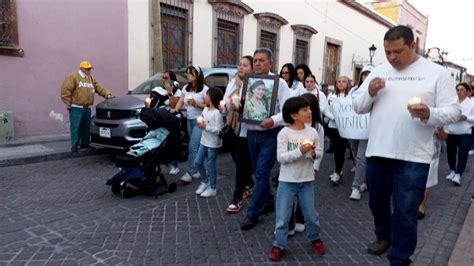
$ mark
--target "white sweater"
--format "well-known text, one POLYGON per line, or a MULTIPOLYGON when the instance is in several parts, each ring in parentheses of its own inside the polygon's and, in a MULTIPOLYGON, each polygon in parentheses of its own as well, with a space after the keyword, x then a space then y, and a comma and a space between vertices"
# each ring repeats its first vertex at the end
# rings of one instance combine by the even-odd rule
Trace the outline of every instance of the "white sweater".
POLYGON ((218 136, 221 130, 224 125, 223 118, 218 109, 209 110, 206 106, 202 112, 202 116, 206 124, 206 128, 201 130, 202 132, 200 144, 207 147, 212 148, 218 148, 222 146, 222 139, 218 136))
POLYGON ((352 94, 354 110, 358 113, 364 113, 371 112, 368 145, 366 155, 368 157, 376 156, 413 162, 424 163, 430 163, 434 152, 433 145, 433 134, 435 127, 451 123, 459 120, 461 112, 454 86, 454 81, 448 71, 442 67, 425 59, 420 57, 413 63, 400 71, 393 68, 390 64, 386 63, 375 68, 357 91, 352 94), (430 110, 430 115, 428 120, 413 119, 407 109, 408 101, 414 97, 420 97, 424 103, 428 105, 430 110), (377 76, 385 81, 385 88, 379 91, 377 95, 373 97, 369 95, 368 88, 369 82, 377 76))
POLYGON ((474 124, 474 101, 471 99, 467 98, 462 102, 460 104, 462 112, 462 115, 466 116, 467 119, 464 121, 459 121, 455 123, 450 124, 448 127, 448 133, 454 135, 460 135, 471 134, 472 129, 471 128, 473 122, 474 124))
POLYGON ((300 147, 301 143, 306 140, 311 140, 318 148, 319 144, 319 136, 315 129, 309 126, 305 126, 305 128, 301 130, 294 130, 288 127, 283 128, 278 134, 277 155, 277 160, 281 165, 280 170, 279 181, 297 183, 312 181, 314 180, 314 170, 313 165, 314 161, 309 152, 305 154, 301 154, 300 147))

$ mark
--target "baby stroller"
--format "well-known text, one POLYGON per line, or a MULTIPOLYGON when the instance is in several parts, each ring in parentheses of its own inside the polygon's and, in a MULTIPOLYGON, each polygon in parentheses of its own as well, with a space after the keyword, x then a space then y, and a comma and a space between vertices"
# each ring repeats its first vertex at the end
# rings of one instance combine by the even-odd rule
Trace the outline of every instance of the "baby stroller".
POLYGON ((117 156, 118 161, 117 166, 121 171, 107 180, 106 184, 110 186, 113 193, 117 195, 121 193, 124 198, 129 198, 136 194, 146 194, 155 196, 176 191, 177 186, 176 183, 168 183, 161 169, 160 164, 169 162, 173 158, 179 155, 171 155, 176 151, 180 136, 180 120, 164 109, 143 108, 139 118, 147 124, 149 131, 142 141, 132 146, 126 156, 117 156))

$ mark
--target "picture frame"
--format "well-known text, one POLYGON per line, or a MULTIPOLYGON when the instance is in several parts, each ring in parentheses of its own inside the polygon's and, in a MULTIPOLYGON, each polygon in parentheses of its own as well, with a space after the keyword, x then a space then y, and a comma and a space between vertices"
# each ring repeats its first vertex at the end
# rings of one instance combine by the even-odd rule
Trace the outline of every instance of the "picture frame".
POLYGON ((267 118, 271 117, 274 113, 278 94, 279 80, 279 76, 275 75, 256 75, 252 74, 250 75, 246 75, 244 80, 242 94, 243 111, 241 117, 241 121, 252 124, 259 124, 267 118))

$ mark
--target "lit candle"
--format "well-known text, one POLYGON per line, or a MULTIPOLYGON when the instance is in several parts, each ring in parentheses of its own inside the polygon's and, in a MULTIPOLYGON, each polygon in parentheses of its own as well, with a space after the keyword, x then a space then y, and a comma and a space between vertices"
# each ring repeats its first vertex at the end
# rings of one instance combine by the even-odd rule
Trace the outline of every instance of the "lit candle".
POLYGON ((410 106, 415 105, 423 103, 422 102, 421 98, 417 97, 415 97, 411 98, 408 102, 408 103, 410 106))
POLYGON ((223 100, 220 101, 220 106, 221 108, 225 108, 225 101, 223 100))
POLYGON ((236 95, 235 95, 231 97, 232 103, 237 107, 241 106, 240 105, 240 96, 236 95))
POLYGON ((197 119, 197 122, 201 124, 202 123, 204 122, 204 118, 201 116, 200 115, 197 119))
POLYGON ((313 145, 313 141, 312 141, 309 139, 305 139, 302 144, 305 145, 310 144, 308 145, 313 145))

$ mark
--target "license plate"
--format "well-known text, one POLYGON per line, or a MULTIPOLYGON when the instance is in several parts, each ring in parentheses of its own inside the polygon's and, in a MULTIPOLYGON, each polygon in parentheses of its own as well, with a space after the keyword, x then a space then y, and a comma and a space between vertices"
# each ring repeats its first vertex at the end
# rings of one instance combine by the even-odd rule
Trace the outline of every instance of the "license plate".
POLYGON ((111 138, 111 135, 110 128, 99 127, 99 133, 100 137, 111 138))

